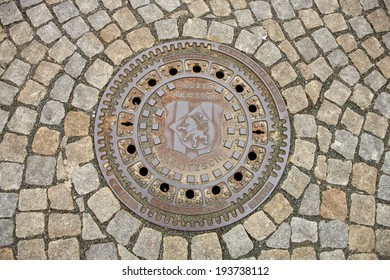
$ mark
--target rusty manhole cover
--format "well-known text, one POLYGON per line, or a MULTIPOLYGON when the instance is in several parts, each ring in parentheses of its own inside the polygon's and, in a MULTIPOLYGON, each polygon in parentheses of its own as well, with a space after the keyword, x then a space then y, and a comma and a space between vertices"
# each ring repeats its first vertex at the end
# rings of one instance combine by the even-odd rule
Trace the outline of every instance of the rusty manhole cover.
POLYGON ((229 47, 217 43, 195 40, 170 42, 151 48, 133 59, 120 70, 104 92, 96 117, 95 130, 95 147, 101 169, 110 187, 123 203, 138 215, 151 222, 169 228, 193 231, 213 229, 230 224, 243 218, 253 211, 271 194, 281 177, 286 165, 290 144, 290 123, 284 102, 276 86, 262 68, 247 56, 229 47))

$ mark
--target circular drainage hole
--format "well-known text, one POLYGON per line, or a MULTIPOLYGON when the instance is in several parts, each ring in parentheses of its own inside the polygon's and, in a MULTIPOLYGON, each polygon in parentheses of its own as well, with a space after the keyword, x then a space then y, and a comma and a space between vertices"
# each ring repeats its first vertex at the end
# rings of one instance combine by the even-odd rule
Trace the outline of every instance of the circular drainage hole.
POLYGON ((163 192, 168 192, 169 190, 169 184, 165 183, 161 183, 160 186, 160 190, 163 192))
POLYGON ((145 167, 141 167, 139 170, 139 174, 143 176, 147 176, 148 174, 148 169, 145 167))
POLYGON ((185 196, 189 199, 193 199, 195 195, 194 191, 192 190, 187 190, 185 194, 185 196))

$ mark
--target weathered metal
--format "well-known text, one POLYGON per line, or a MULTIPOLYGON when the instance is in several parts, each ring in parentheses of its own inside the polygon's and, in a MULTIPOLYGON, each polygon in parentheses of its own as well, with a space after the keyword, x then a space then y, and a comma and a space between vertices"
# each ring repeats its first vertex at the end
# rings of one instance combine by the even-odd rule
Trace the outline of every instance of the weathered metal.
POLYGON ((146 220, 164 227, 181 230, 196 231, 213 229, 236 222, 255 210, 271 193, 280 179, 286 164, 290 146, 290 122, 284 102, 275 84, 262 68, 250 58, 238 51, 218 43, 196 40, 185 40, 167 43, 153 47, 134 58, 121 69, 107 87, 101 99, 95 122, 95 148, 100 167, 105 178, 112 190, 127 207, 146 220))

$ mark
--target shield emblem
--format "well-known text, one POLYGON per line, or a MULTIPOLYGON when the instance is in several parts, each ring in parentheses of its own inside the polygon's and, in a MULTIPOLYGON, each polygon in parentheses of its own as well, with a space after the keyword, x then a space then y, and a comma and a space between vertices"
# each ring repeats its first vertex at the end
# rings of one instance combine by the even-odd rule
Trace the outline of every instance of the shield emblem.
POLYGON ((194 103, 186 101, 177 101, 171 103, 166 106, 166 125, 165 136, 168 146, 174 150, 183 154, 192 160, 203 154, 211 152, 217 148, 221 140, 221 119, 223 112, 222 108, 219 106, 210 102, 194 103))

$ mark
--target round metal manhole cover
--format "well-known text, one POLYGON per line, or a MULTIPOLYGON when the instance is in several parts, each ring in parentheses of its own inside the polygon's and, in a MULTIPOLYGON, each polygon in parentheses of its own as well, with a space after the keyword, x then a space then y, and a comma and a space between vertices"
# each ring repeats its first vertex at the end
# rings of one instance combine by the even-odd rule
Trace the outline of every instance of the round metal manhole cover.
POLYGON ((95 122, 95 146, 101 170, 112 190, 126 206, 143 218, 158 225, 174 229, 194 231, 213 229, 236 222, 255 210, 271 193, 282 176, 287 160, 290 144, 290 123, 284 102, 277 88, 265 71, 250 58, 231 48, 217 43, 195 40, 170 42, 151 48, 133 59, 120 70, 108 86, 101 99, 95 122))

